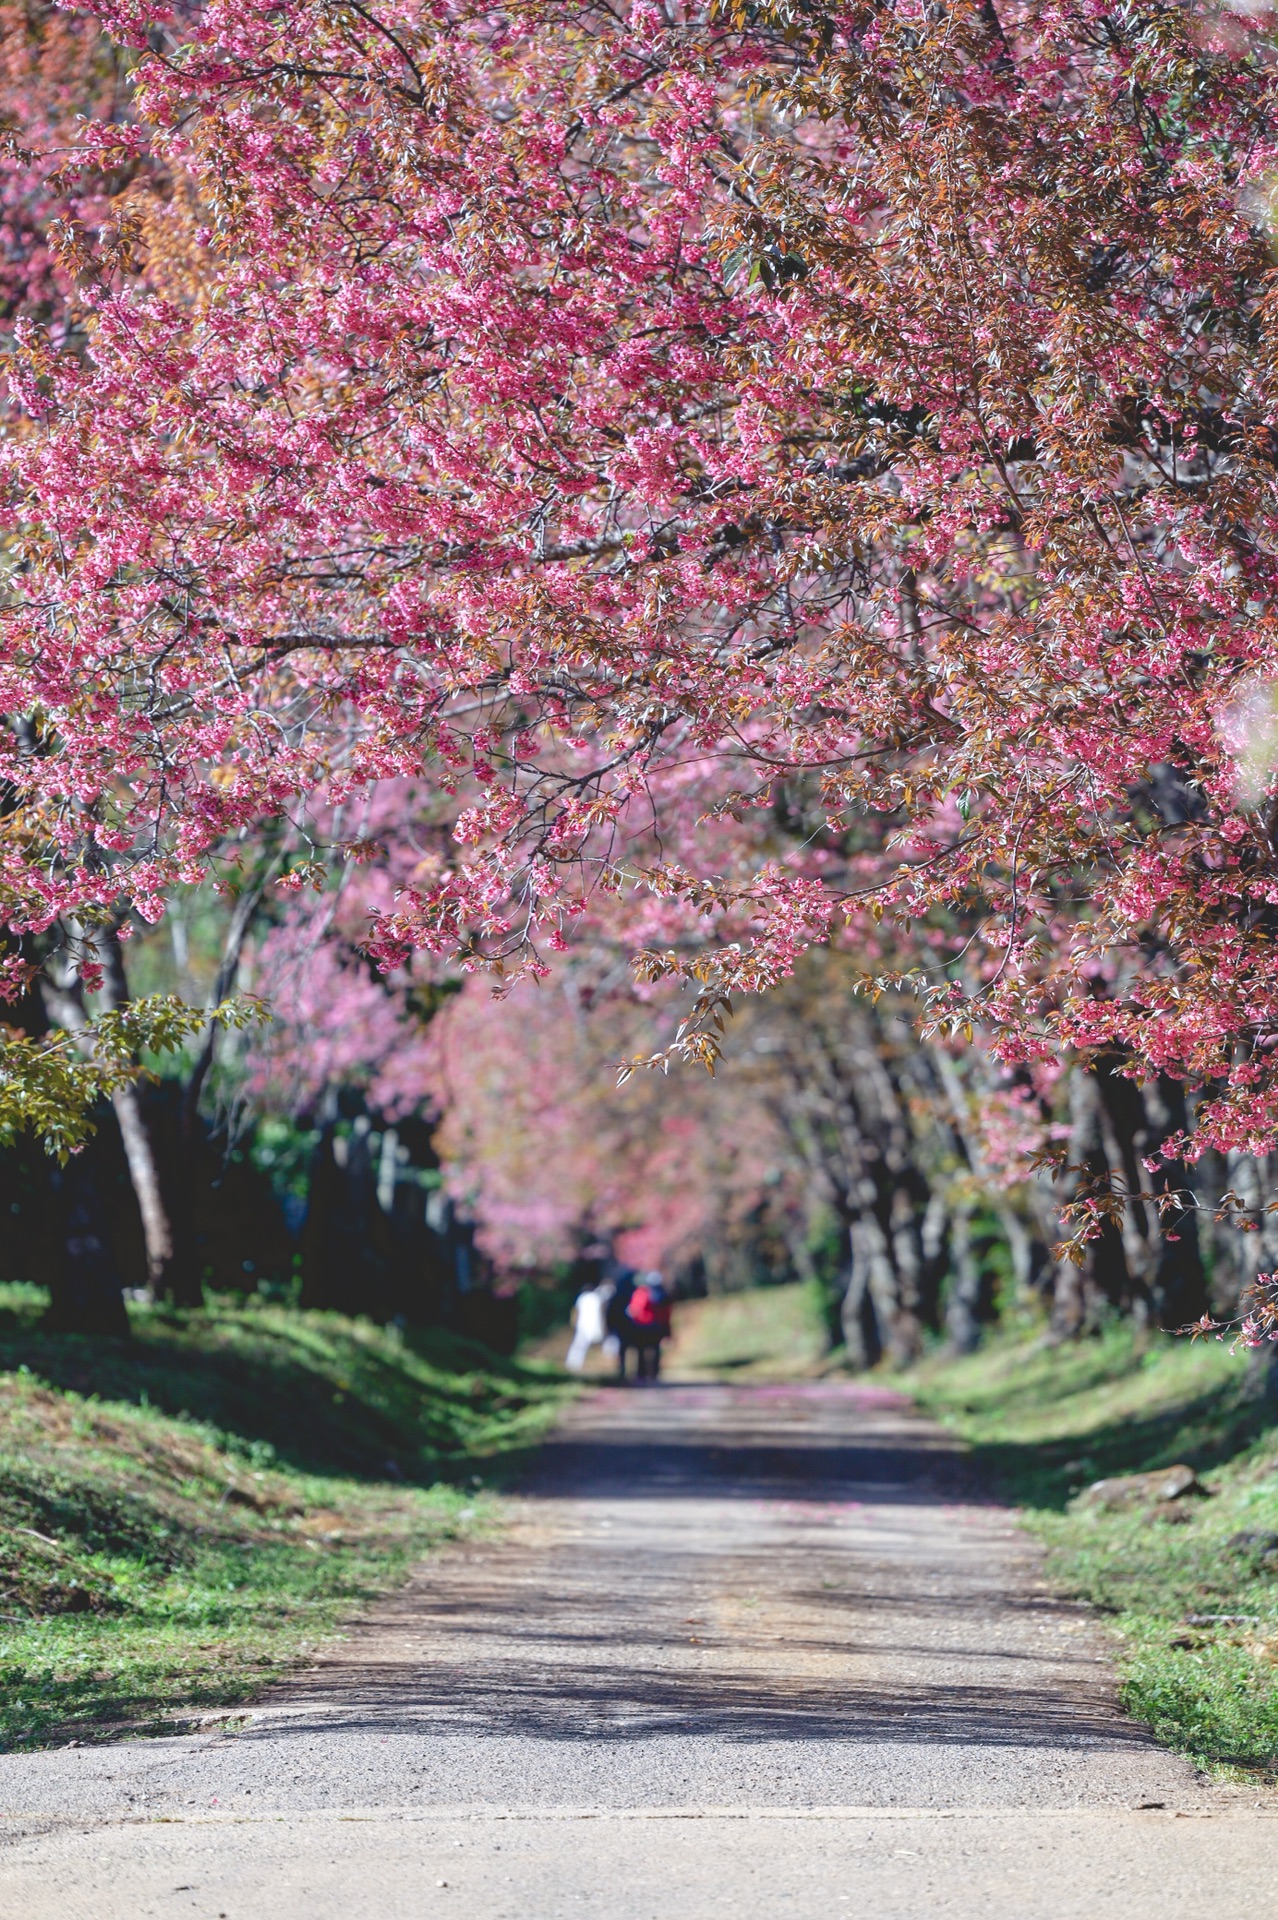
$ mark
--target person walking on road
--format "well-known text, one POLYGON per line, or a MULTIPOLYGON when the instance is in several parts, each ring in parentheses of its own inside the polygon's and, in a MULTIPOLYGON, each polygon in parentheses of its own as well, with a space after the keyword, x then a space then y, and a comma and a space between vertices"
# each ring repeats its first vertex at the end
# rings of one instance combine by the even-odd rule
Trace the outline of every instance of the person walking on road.
POLYGON ((616 1266, 612 1283, 613 1291, 606 1310, 606 1321, 608 1332, 617 1342, 616 1353, 619 1384, 624 1384, 627 1376, 627 1351, 633 1340, 633 1324, 629 1317, 628 1309, 635 1289, 637 1277, 632 1269, 616 1266))
POLYGON ((617 1336, 608 1334, 607 1311, 615 1290, 611 1282, 603 1281, 579 1294, 573 1308, 573 1337, 566 1359, 568 1369, 577 1372, 582 1371, 592 1345, 601 1344, 606 1355, 610 1344, 617 1336))
POLYGON ((641 1276, 631 1296, 625 1313, 630 1324, 629 1343, 636 1347, 638 1380, 642 1383, 655 1384, 659 1376, 662 1343, 672 1330, 671 1303, 660 1272, 652 1271, 641 1276))

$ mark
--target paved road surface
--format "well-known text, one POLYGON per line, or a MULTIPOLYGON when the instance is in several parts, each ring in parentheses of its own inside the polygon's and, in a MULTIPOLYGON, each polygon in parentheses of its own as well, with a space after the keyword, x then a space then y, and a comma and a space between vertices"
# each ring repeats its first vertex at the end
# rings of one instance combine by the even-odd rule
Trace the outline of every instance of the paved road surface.
POLYGON ((1253 1795, 1210 1788, 1118 1712, 1105 1646, 1089 1617, 1044 1588, 1032 1546, 1003 1510, 975 1501, 961 1460, 941 1434, 883 1389, 823 1383, 785 1387, 690 1386, 597 1395, 572 1408, 520 1502, 512 1534, 442 1555, 313 1671, 276 1690, 246 1722, 185 1737, 0 1758, 1 1920, 418 1920, 443 1914, 461 1920, 813 1920, 846 1911, 884 1920, 1252 1920, 1271 1911, 1278 1871, 1278 1809, 1253 1795))

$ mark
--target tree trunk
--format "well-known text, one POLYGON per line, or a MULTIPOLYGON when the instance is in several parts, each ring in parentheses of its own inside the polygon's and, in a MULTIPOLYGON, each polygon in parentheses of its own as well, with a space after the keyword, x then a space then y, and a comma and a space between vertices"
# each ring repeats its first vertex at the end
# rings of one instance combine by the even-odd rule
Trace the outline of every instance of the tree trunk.
POLYGON ((1080 1267, 1070 1261, 1061 1261, 1057 1263, 1053 1286, 1050 1331, 1053 1340, 1075 1340, 1084 1330, 1088 1318, 1090 1302, 1084 1274, 1080 1267))
MULTIPOLYGON (((1197 1210, 1192 1204, 1167 1211, 1160 1215, 1161 1250, 1152 1290, 1155 1313, 1161 1327, 1174 1330, 1199 1318, 1209 1309, 1207 1282, 1202 1255, 1197 1210)), ((1183 1084, 1162 1074, 1145 1089, 1145 1103, 1151 1130, 1149 1147, 1157 1148, 1167 1137, 1189 1132, 1190 1120, 1183 1084)), ((1192 1175, 1184 1160, 1161 1165, 1154 1177, 1155 1189, 1169 1193, 1190 1192, 1192 1175)))
MULTIPOLYGON (((1058 1258, 1054 1280, 1051 1331, 1058 1338, 1076 1338, 1092 1323, 1102 1294, 1117 1298, 1124 1286, 1115 1284, 1112 1269, 1117 1265, 1127 1283, 1118 1231, 1107 1225, 1100 1236, 1087 1243, 1081 1265, 1067 1258, 1058 1258)), ((1101 1141, 1098 1087, 1094 1073, 1080 1064, 1070 1074, 1070 1131, 1067 1156, 1069 1169, 1058 1204, 1067 1205, 1082 1194, 1089 1182, 1102 1178, 1108 1167, 1101 1141)))
MULTIPOLYGON (((162 1186, 153 1140, 136 1084, 119 1089, 112 1097, 131 1180, 141 1217, 146 1255, 148 1287, 153 1299, 171 1294, 175 1246, 174 1234, 162 1186)), ((103 971, 103 997, 108 1007, 118 1011, 128 1004, 130 997, 117 922, 94 930, 94 943, 103 971)))
POLYGON ((867 1290, 874 1310, 875 1323, 881 1348, 897 1363, 902 1359, 901 1297, 888 1239, 874 1211, 868 1209, 852 1226, 853 1242, 859 1243, 860 1255, 865 1265, 867 1290))
POLYGON ((1041 1295, 1050 1277, 1051 1262, 1046 1243, 1035 1234, 1014 1207, 1003 1204, 997 1208, 999 1222, 1008 1244, 1016 1297, 1019 1302, 1030 1301, 1041 1295))
POLYGON ((1123 1199, 1118 1227, 1127 1282, 1114 1304, 1129 1313, 1139 1329, 1147 1328, 1151 1317, 1153 1289, 1161 1246, 1155 1211, 1139 1197, 1145 1186, 1137 1142, 1144 1142, 1147 1134, 1143 1104, 1134 1082, 1121 1076, 1112 1060, 1105 1059, 1093 1069, 1097 1091, 1096 1110, 1102 1151, 1107 1164, 1110 1189, 1123 1199))
POLYGON ((171 1296, 175 1245, 172 1227, 161 1184, 152 1138, 136 1085, 118 1089, 112 1098, 133 1189, 142 1222, 147 1268, 148 1289, 153 1299, 171 1296))
MULTIPOLYGON (((203 1296, 203 1278, 196 1232, 196 1185, 208 1146, 200 1111, 201 1098, 215 1059, 219 1027, 210 1017, 201 1036, 198 1050, 182 1093, 176 1153, 171 1160, 173 1250, 169 1270, 168 1293, 176 1305, 200 1306, 203 1296)), ((248 933, 269 882, 279 870, 283 856, 277 855, 238 896, 228 926, 218 971, 208 1003, 210 1015, 234 990, 248 933)))
POLYGON ((971 1208, 959 1207, 952 1216, 950 1240, 953 1257, 953 1271, 950 1291, 946 1306, 946 1325, 950 1349, 956 1355, 970 1354, 979 1347, 981 1336, 981 1296, 983 1276, 973 1243, 971 1228, 971 1208))
POLYGON ((51 1277, 51 1305, 45 1323, 51 1331, 127 1338, 130 1331, 119 1276, 110 1249, 104 1211, 95 1167, 86 1148, 55 1175, 54 1196, 62 1217, 60 1258, 55 1260, 51 1277))
MULTIPOLYGON (((268 882, 278 871, 281 862, 277 859, 266 868, 258 883, 245 889, 237 899, 224 942, 219 969, 208 1004, 210 1014, 230 995, 237 979, 247 936, 268 882)), ((193 1140, 198 1128, 199 1105, 207 1078, 214 1061, 218 1027, 210 1018, 201 1037, 200 1048, 183 1092, 183 1134, 193 1140)))
MULTIPOLYGON (((117 1089, 112 1099, 143 1230, 149 1291, 153 1297, 167 1286, 173 1255, 173 1234, 161 1186, 154 1146, 135 1084, 117 1089)), ((86 1050, 92 1047, 91 1024, 84 1008, 82 986, 75 976, 64 986, 49 978, 41 980, 41 992, 50 1023, 79 1036, 86 1050)), ((127 1004, 129 995, 122 954, 115 927, 95 929, 92 940, 103 969, 103 996, 109 1008, 118 1009, 127 1004)))
POLYGON ((882 1341, 870 1287, 870 1260, 864 1237, 856 1231, 856 1222, 850 1231, 850 1261, 841 1310, 841 1324, 847 1365, 851 1371, 866 1371, 882 1356, 882 1341))

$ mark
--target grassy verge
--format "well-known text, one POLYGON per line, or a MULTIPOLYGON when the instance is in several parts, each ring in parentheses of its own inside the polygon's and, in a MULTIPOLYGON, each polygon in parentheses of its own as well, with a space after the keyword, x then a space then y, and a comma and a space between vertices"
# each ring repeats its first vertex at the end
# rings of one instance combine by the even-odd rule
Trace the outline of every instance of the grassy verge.
POLYGON ((413 1560, 444 1539, 493 1522, 495 1506, 487 1491, 541 1435, 565 1389, 548 1370, 507 1362, 441 1334, 409 1338, 358 1321, 263 1307, 176 1314, 140 1312, 130 1343, 44 1336, 37 1325, 38 1299, 28 1290, 0 1287, 0 1746, 99 1736, 181 1712, 243 1702, 373 1597, 400 1582, 413 1560))
POLYGON ((1158 1337, 1144 1348, 1123 1328, 1063 1349, 998 1340, 968 1360, 926 1363, 905 1381, 922 1404, 967 1438, 1049 1548, 1049 1571, 1058 1584, 1110 1615, 1124 1643, 1121 1667, 1124 1705, 1168 1743, 1210 1770, 1273 1780, 1278 1776, 1278 1553, 1265 1553, 1267 1534, 1278 1544, 1278 1440, 1272 1408, 1249 1398, 1246 1365, 1223 1348, 1158 1337), (1179 1503, 1173 1520, 1141 1512, 1109 1513, 1079 1510, 1070 1503, 1081 1488, 1101 1477, 1181 1462, 1198 1468, 1212 1497, 1179 1503))
POLYGON ((718 1376, 744 1379, 799 1377, 824 1371, 829 1362, 829 1339, 823 1292, 816 1283, 799 1282, 682 1302, 676 1308, 666 1370, 672 1377, 718 1376))

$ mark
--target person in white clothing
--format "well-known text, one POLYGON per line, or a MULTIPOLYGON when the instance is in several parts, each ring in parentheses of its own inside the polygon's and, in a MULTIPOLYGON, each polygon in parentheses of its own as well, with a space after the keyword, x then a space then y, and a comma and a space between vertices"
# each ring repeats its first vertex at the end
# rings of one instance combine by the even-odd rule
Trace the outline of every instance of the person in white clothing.
POLYGON ((567 1367, 574 1372, 583 1370, 590 1348, 596 1344, 607 1345, 609 1338, 606 1321, 606 1309, 614 1290, 610 1283, 602 1283, 595 1287, 584 1291, 578 1296, 573 1309, 572 1321, 574 1330, 572 1342, 566 1360, 567 1367))

